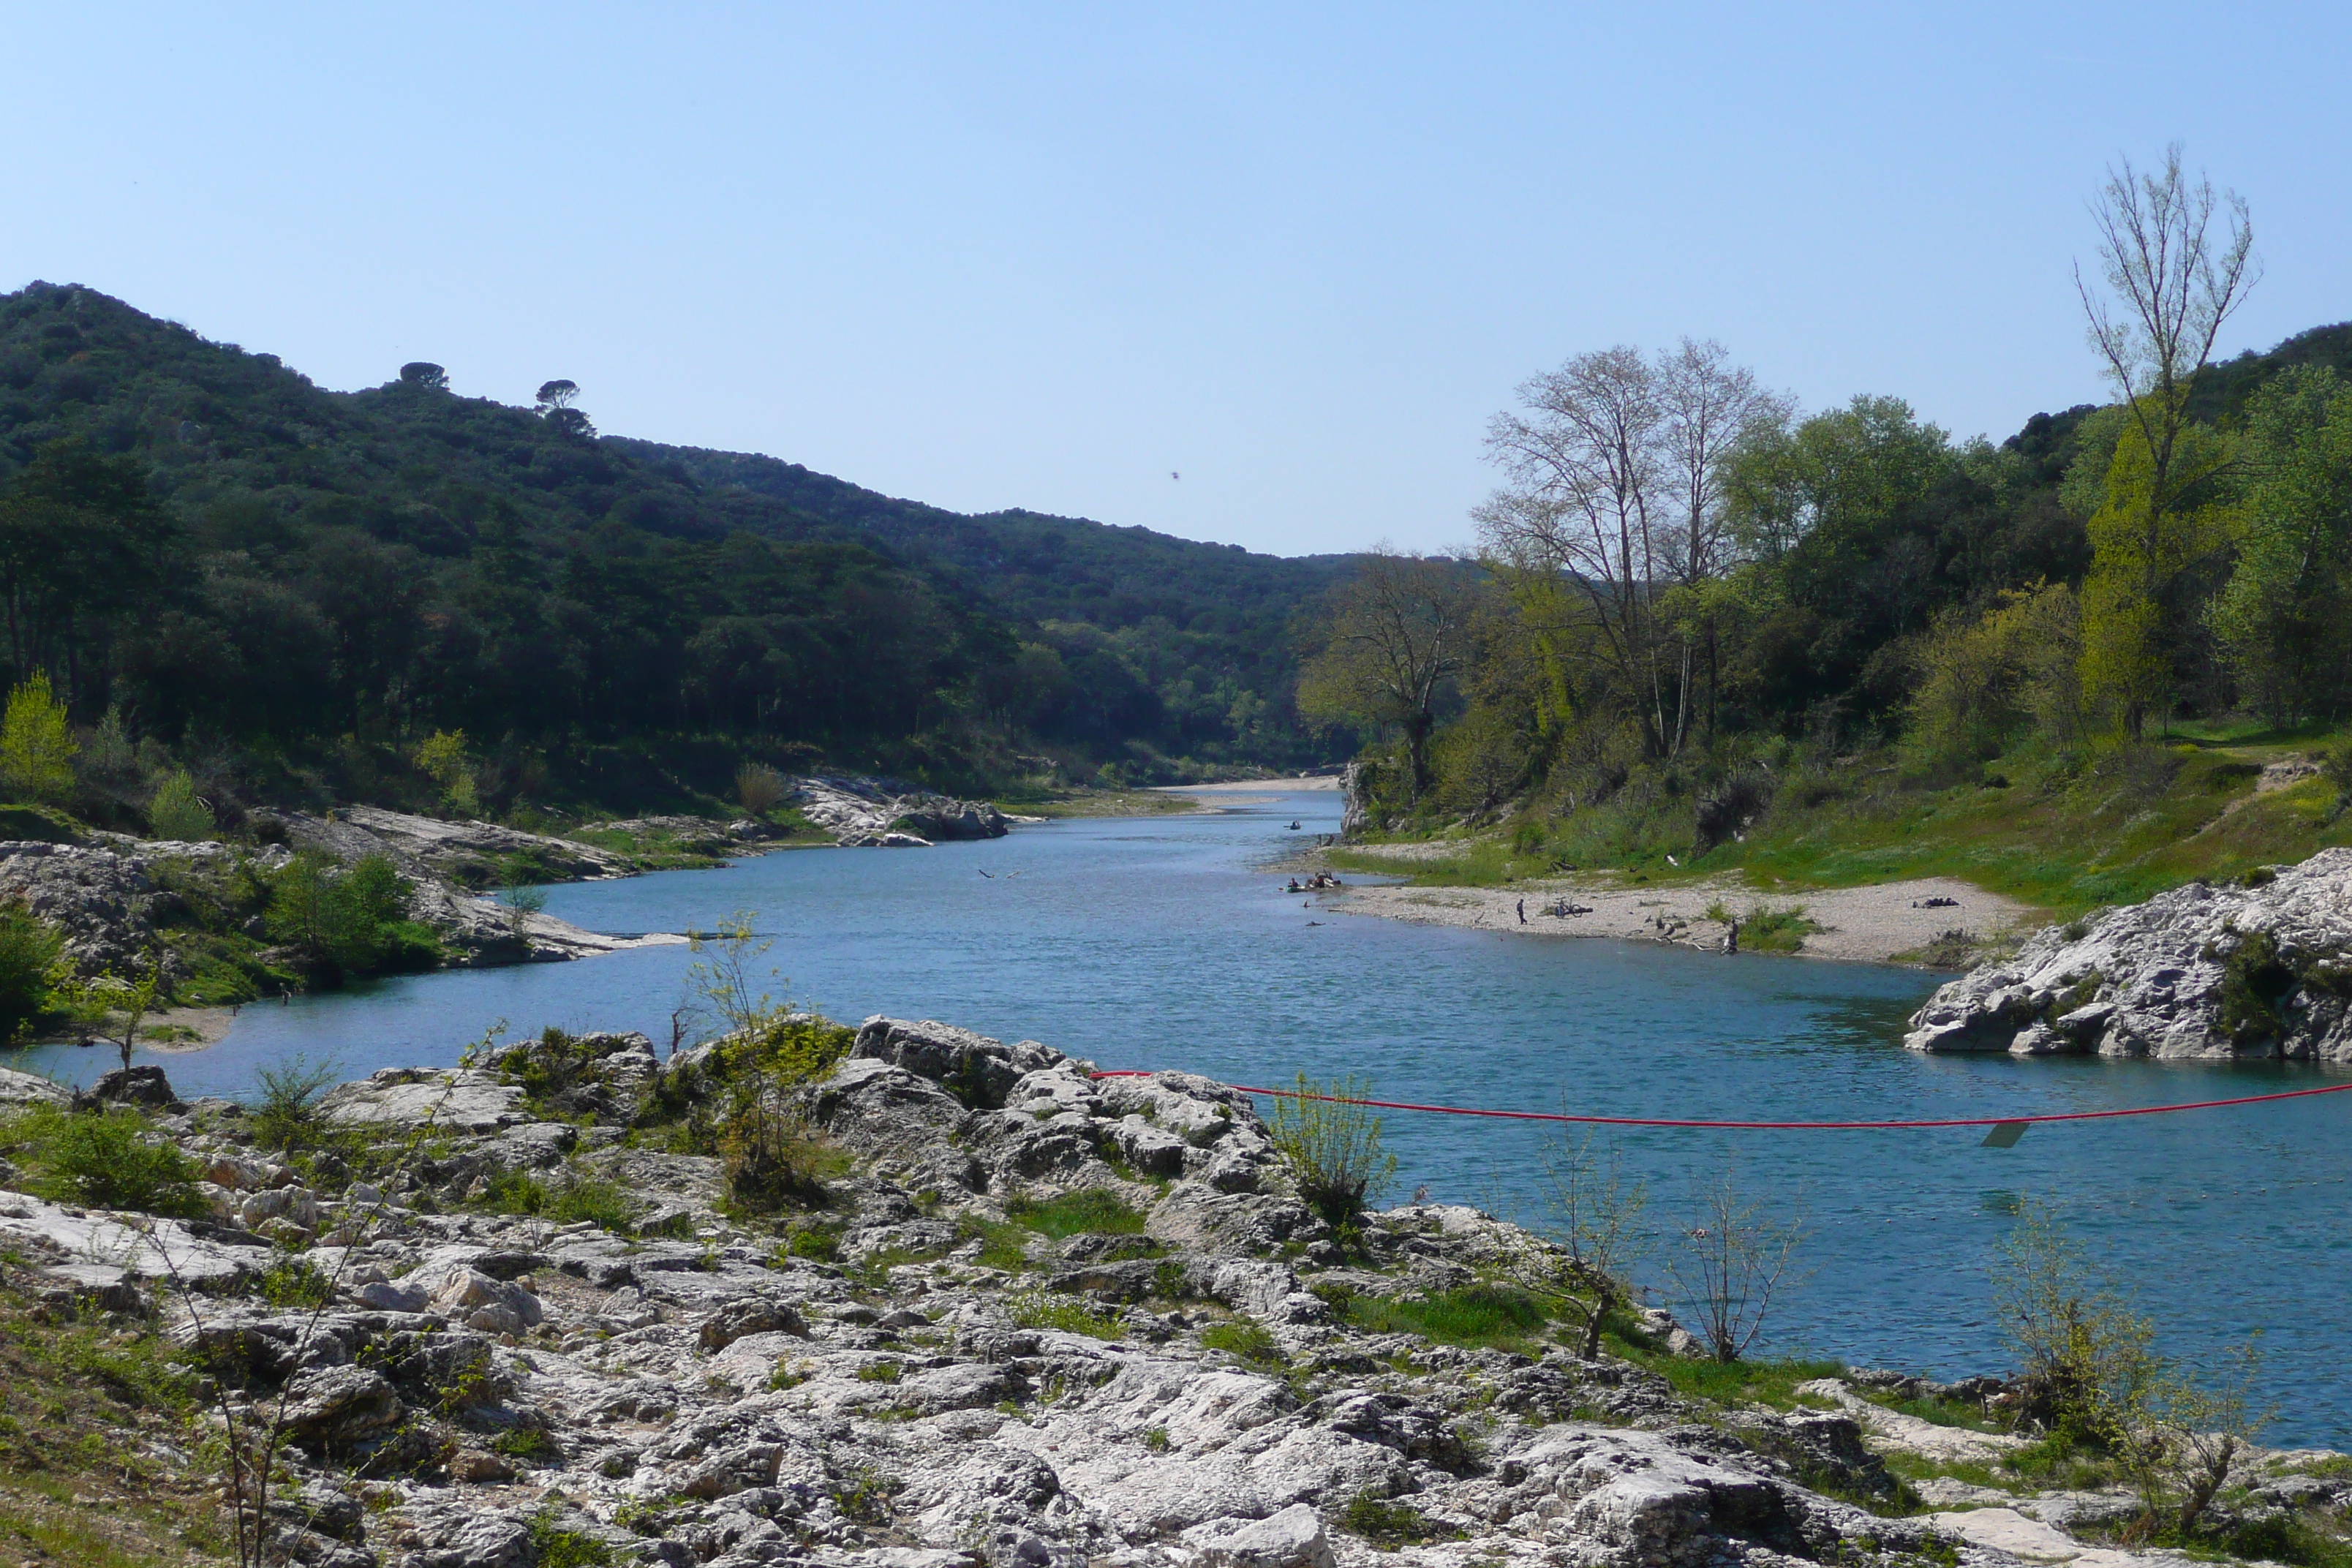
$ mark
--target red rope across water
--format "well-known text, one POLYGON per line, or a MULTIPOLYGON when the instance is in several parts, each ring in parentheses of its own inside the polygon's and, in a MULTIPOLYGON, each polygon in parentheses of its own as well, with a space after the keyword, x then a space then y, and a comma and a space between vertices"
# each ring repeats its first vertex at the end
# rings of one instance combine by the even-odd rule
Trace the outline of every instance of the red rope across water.
MULTIPOLYGON (((2012 1126, 2155 1115, 2261 1103, 2352 1091, 2352 1081, 2322 1087, 2221 1100, 2087 1111, 1927 1120, 1842 1121, 1721 1121, 1552 1113, 1398 1102, 1236 1085, 1228 1086, 1248 1094, 1365 1106, 1371 1108, 1496 1119, 1620 1126, 1726 1130, 1901 1130, 2012 1126)), ((1095 1078, 1157 1076, 1147 1069, 1097 1070, 1095 1078)))

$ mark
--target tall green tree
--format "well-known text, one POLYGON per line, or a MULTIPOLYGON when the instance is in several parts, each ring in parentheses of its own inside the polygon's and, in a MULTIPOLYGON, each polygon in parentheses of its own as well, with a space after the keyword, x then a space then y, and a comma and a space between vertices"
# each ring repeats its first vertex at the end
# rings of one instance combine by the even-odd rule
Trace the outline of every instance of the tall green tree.
POLYGON ((2208 616, 2246 696, 2276 722, 2286 723, 2318 713, 2340 714, 2352 694, 2352 627, 2343 610, 2352 588, 2352 387, 2330 367, 2295 367, 2257 392, 2247 410, 2245 437, 2250 480, 2239 516, 2237 558, 2231 576, 2208 616))

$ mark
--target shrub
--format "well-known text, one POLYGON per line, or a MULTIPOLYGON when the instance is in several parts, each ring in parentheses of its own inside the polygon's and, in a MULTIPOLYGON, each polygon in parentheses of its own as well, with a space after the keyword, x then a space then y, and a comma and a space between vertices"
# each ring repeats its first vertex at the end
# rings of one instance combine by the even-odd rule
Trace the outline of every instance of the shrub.
POLYGON ((2273 935, 2265 930, 2244 933, 2224 960, 2217 1018, 2223 1031, 2239 1046, 2279 1036, 2284 1026, 2278 1008, 2296 985, 2298 977, 2282 957, 2273 935))
POLYGON ((152 836, 160 840, 193 842, 209 839, 217 828, 214 810, 197 794, 190 775, 183 769, 165 777, 157 786, 150 801, 147 815, 152 836))
POLYGON ((532 1550, 531 1561, 540 1568, 609 1568, 614 1561, 611 1550, 602 1540, 583 1531, 567 1528, 552 1502, 527 1519, 526 1527, 532 1550))
POLYGON ((1297 1099, 1276 1099, 1268 1127, 1273 1142, 1289 1162, 1300 1198, 1335 1227, 1349 1227, 1393 1176, 1396 1161, 1381 1150, 1382 1120, 1362 1105, 1343 1102, 1370 1098, 1370 1080, 1350 1077, 1318 1085, 1301 1073, 1297 1079, 1297 1099))
POLYGON ((1133 1234, 1142 1231, 1144 1219, 1118 1191, 1095 1187, 1045 1200, 1015 1199, 1006 1205, 1008 1217, 1016 1224, 1057 1240, 1079 1234, 1133 1234))
POLYGON ((478 812, 479 805, 475 770, 467 753, 466 734, 462 731, 436 731, 416 746, 415 763, 438 786, 445 805, 469 816, 478 812))
POLYGON ((251 1106, 250 1124, 257 1142, 266 1148, 292 1152, 314 1144, 321 1129, 316 1103, 320 1095, 336 1080, 337 1069, 331 1064, 313 1064, 299 1053, 287 1058, 282 1067, 259 1068, 257 1077, 260 1090, 259 1102, 251 1106))
POLYGON ((51 981, 62 952, 62 938, 19 903, 0 904, 0 1045, 17 1045, 31 1036, 38 1022, 52 1011, 51 981))
POLYGON ((332 1301, 335 1289, 332 1279, 304 1258, 289 1256, 278 1259, 263 1271, 259 1280, 260 1292, 268 1304, 280 1309, 321 1307, 332 1301))
POLYGON ((574 1175, 555 1188, 546 1210, 546 1217, 560 1225, 589 1222, 618 1234, 631 1229, 637 1205, 617 1184, 600 1178, 574 1175))
POLYGON ((791 1231, 784 1250, 787 1257, 831 1263, 838 1257, 840 1231, 834 1227, 823 1226, 806 1226, 791 1231))
POLYGON ((780 1089, 761 1082, 738 1094, 720 1134, 719 1151, 729 1197, 737 1207, 753 1213, 772 1213, 787 1206, 820 1204, 826 1198, 822 1177, 832 1163, 831 1152, 780 1089))
POLYGON ((192 1214, 197 1206, 192 1185, 198 1172, 175 1145, 146 1140, 144 1118, 125 1107, 97 1113, 76 1113, 39 1106, 16 1117, 0 1141, 16 1147, 21 1159, 37 1173, 32 1190, 54 1201, 167 1215, 192 1214))
POLYGON ((777 771, 763 764, 745 763, 737 773, 735 782, 738 799, 745 810, 755 816, 764 815, 782 802, 786 793, 786 782, 777 771))
POLYGON ((1792 905, 1777 909, 1759 903, 1752 905, 1738 924, 1739 947, 1751 952, 1796 952, 1801 948, 1804 937, 1822 930, 1819 923, 1805 914, 1803 905, 1792 905))

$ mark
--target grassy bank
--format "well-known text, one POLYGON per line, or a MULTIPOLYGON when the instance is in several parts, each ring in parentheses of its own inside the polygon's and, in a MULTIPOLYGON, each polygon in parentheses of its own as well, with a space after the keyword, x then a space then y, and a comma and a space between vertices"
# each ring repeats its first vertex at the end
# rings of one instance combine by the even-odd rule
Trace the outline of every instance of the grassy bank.
POLYGON ((1933 876, 1951 876, 2063 918, 2097 906, 2131 902, 2196 879, 2233 879, 2261 865, 2295 862, 2324 847, 2352 843, 2352 814, 2337 810, 2338 788, 2319 773, 2261 787, 2266 764, 2310 760, 2337 738, 2319 731, 2276 731, 2247 725, 2180 731, 2163 740, 2084 754, 2023 751, 1995 760, 1961 781, 1918 775, 1890 750, 1813 763, 1758 764, 1748 775, 1763 802, 1742 834, 1701 851, 1697 824, 1701 803, 1727 786, 1665 770, 1634 776, 1601 804, 1549 815, 1538 806, 1483 831, 1423 826, 1332 854, 1334 864, 1436 886, 1491 886, 1549 875, 1600 873, 1665 885, 1738 872, 1763 889, 1848 886, 1933 876), (1383 841, 1421 844, 1410 860, 1381 853, 1383 841))

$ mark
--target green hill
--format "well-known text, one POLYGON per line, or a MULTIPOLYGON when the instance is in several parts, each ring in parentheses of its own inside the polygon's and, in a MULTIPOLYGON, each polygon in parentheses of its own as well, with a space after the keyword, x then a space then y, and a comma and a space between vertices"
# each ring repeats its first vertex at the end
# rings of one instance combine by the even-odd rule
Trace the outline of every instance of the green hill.
POLYGON ((450 394, 437 366, 413 364, 381 386, 349 394, 322 390, 273 355, 214 342, 87 288, 37 283, 0 300, 0 576, 10 678, 47 668, 82 723, 116 710, 123 735, 191 763, 215 796, 396 795, 417 781, 403 759, 425 734, 463 729, 483 758, 495 807, 567 798, 627 809, 719 788, 740 756, 880 767, 973 789, 1050 773, 1157 780, 1223 765, 1322 760, 1291 711, 1286 619, 1345 560, 1294 562, 1128 529, 1020 512, 971 519, 882 497, 778 461, 601 437, 579 408, 525 409, 450 394))

